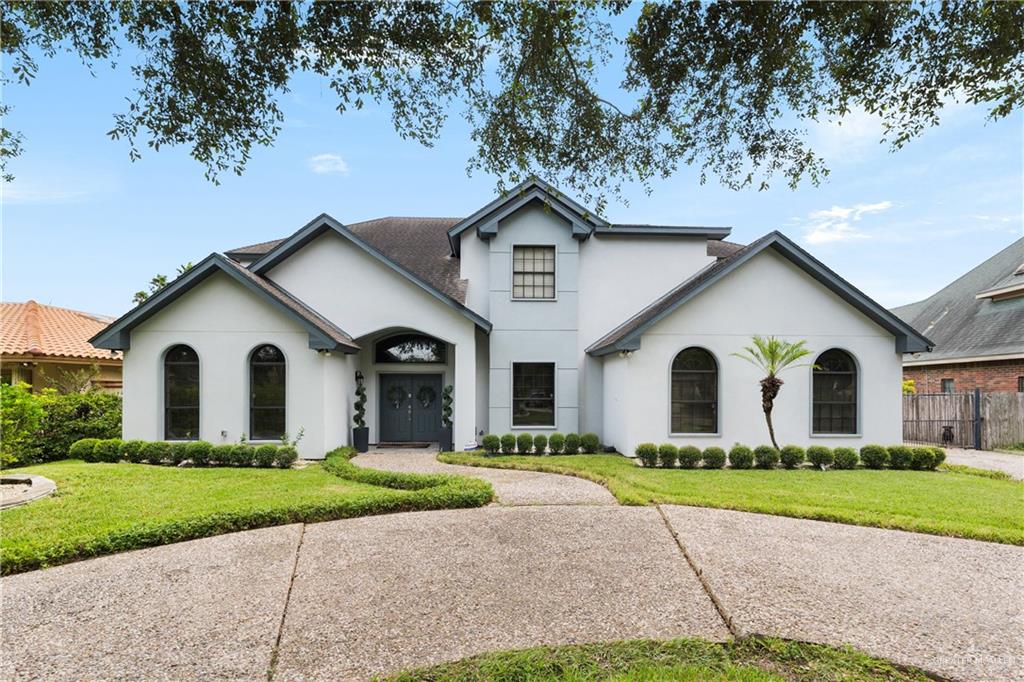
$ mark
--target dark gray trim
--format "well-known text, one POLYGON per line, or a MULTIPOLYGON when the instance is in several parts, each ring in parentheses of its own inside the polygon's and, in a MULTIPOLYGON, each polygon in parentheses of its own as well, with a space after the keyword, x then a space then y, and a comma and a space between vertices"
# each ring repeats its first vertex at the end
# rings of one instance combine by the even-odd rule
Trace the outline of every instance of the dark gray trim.
MULTIPOLYGON (((340 350, 346 353, 359 352, 359 346, 342 342, 332 337, 329 329, 321 328, 278 299, 254 281, 238 270, 239 266, 231 264, 224 256, 215 253, 210 255, 138 306, 116 320, 88 341, 94 346, 112 350, 128 350, 130 346, 130 336, 131 330, 176 300, 215 272, 223 272, 245 287, 263 298, 300 324, 309 333, 309 348, 317 350, 340 350)), ((283 295, 296 299, 278 287, 283 295)), ((335 328, 337 332, 344 334, 342 330, 335 328)))
POLYGON ((730 235, 731 227, 678 226, 672 225, 622 225, 597 226, 594 231, 594 236, 672 236, 703 237, 713 240, 721 240, 730 235))
POLYGON ((345 227, 339 222, 327 214, 322 214, 313 220, 248 267, 257 275, 263 275, 322 234, 332 231, 346 239, 389 268, 472 321, 488 334, 492 327, 490 322, 464 305, 442 292, 420 277, 389 258, 345 227))
POLYGON ((589 354, 598 357, 621 351, 635 351, 640 348, 642 334, 681 306, 766 249, 771 248, 788 259, 824 286, 895 336, 895 349, 897 353, 930 351, 934 344, 902 320, 884 308, 779 232, 775 231, 752 243, 729 258, 707 266, 674 290, 602 338, 614 337, 605 343, 600 340, 585 351, 589 354))

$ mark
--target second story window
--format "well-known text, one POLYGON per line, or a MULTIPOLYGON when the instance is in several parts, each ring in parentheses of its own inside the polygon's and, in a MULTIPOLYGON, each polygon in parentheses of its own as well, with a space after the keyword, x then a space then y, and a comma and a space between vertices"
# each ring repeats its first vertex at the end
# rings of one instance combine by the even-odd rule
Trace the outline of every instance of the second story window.
POLYGON ((514 246, 513 251, 512 288, 512 298, 523 300, 553 300, 555 296, 555 246, 514 246))

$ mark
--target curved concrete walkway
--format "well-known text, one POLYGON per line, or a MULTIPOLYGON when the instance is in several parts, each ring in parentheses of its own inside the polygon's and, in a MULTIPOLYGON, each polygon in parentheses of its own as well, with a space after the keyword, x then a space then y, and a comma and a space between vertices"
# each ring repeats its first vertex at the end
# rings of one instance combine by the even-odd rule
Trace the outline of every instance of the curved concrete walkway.
MULTIPOLYGON (((122 554, 5 578, 0 583, 0 679, 190 679, 353 680, 497 649, 626 638, 695 636, 716 639, 757 633, 856 646, 876 655, 962 680, 1024 680, 1024 586, 1024 548, 987 543, 736 512, 675 506, 555 505, 549 493, 537 494, 545 506, 492 506, 480 509, 408 513, 250 531, 122 554)), ((402 454, 390 466, 434 466, 402 454)), ((528 490, 530 477, 508 483, 512 492, 528 490)), ((491 476, 491 471, 472 469, 470 475, 491 476)))

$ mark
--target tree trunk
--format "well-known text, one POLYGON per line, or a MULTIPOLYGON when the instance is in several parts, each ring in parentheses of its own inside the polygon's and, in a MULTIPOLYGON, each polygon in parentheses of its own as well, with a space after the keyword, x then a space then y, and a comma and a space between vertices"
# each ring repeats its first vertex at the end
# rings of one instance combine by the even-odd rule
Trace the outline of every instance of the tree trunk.
POLYGON ((774 375, 769 375, 760 381, 762 396, 762 405, 770 437, 773 447, 780 449, 776 440, 772 419, 772 415, 774 400, 777 396, 784 382, 774 375))

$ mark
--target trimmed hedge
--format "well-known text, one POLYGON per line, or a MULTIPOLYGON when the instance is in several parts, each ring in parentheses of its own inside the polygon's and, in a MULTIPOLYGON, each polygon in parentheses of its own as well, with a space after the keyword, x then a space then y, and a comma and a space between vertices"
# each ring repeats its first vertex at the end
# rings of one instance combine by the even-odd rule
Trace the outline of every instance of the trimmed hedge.
POLYGON ((548 440, 548 445, 550 453, 553 455, 561 454, 563 452, 565 444, 565 436, 560 433, 556 432, 551 434, 548 440))
POLYGON ((100 440, 96 438, 83 438, 73 443, 68 450, 68 454, 71 458, 80 459, 87 461, 93 461, 93 452, 96 445, 100 440))
POLYGON ((286 445, 277 448, 274 462, 278 468, 287 469, 291 468, 298 458, 298 451, 294 446, 286 445))
POLYGON ((290 468, 298 458, 297 450, 292 446, 261 445, 257 448, 246 444, 225 444, 215 446, 207 441, 177 441, 173 442, 132 440, 125 442, 115 439, 100 440, 89 438, 77 441, 70 447, 68 455, 73 458, 80 458, 88 462, 116 462, 123 458, 132 463, 147 462, 152 465, 172 464, 177 465, 189 460, 196 467, 208 465, 244 467, 254 466, 290 468))
POLYGON ((132 463, 141 463, 145 460, 142 455, 142 449, 145 445, 145 441, 139 440, 130 440, 123 442, 121 454, 122 458, 132 463))
POLYGON ((678 458, 680 468, 689 469, 696 468, 700 463, 702 455, 700 449, 691 445, 679 447, 678 458))
POLYGON ((186 461, 189 457, 189 451, 190 441, 178 441, 170 444, 170 458, 173 465, 178 465, 186 461))
POLYGON ((519 454, 531 454, 533 447, 533 438, 532 434, 526 433, 522 433, 517 436, 517 450, 519 454))
POLYGON ((889 463, 890 468, 900 470, 911 468, 910 467, 913 455, 911 447, 903 445, 896 445, 888 447, 889 463))
POLYGON ((794 469, 801 466, 805 460, 805 451, 802 447, 795 445, 785 445, 780 452, 780 459, 782 466, 788 469, 794 469))
POLYGON ((548 441, 547 437, 542 434, 537 434, 534 438, 533 443, 534 453, 540 455, 546 454, 548 441))
POLYGON ((94 449, 93 454, 94 461, 109 463, 115 463, 120 461, 120 453, 124 443, 119 439, 104 439, 97 442, 94 449))
POLYGON ((211 460, 219 464, 224 463, 228 466, 233 460, 232 452, 235 446, 230 444, 222 444, 213 446, 211 453, 211 460))
POLYGON ((501 451, 502 455, 510 455, 515 454, 516 444, 516 436, 511 433, 507 433, 500 437, 501 451))
POLYGON ((834 462, 833 467, 838 470, 848 470, 856 468, 858 461, 857 451, 852 448, 846 447, 836 447, 833 451, 834 462))
POLYGON ((156 442, 147 442, 142 449, 142 453, 145 460, 152 465, 159 465, 170 457, 171 447, 170 443, 158 441, 156 442))
POLYGON ((584 454, 597 454, 600 450, 600 440, 596 433, 584 433, 580 438, 580 446, 584 454))
POLYGON ((860 458, 865 467, 875 469, 882 469, 888 464, 890 457, 889 452, 884 446, 870 444, 863 446, 860 450, 860 458))
POLYGON ((679 451, 678 447, 670 443, 664 443, 658 447, 658 464, 663 468, 674 468, 678 460, 679 451))
POLYGON ((565 438, 565 442, 563 452, 568 455, 574 455, 579 453, 580 445, 580 436, 575 433, 568 433, 565 438))
POLYGON ((754 461, 757 468, 762 469, 771 469, 775 468, 779 461, 780 457, 780 453, 775 447, 767 445, 762 445, 754 448, 754 461))
POLYGON ((236 460, 239 466, 250 466, 254 464, 258 467, 265 468, 273 467, 276 461, 279 447, 269 444, 263 444, 251 450, 240 450, 243 446, 236 446, 235 450, 236 456, 236 460), (240 463, 244 460, 245 464, 240 463))
POLYGON ((754 459, 754 453, 749 447, 737 444, 729 452, 728 456, 730 467, 734 469, 751 469, 754 459))
POLYGON ((932 448, 927 446, 911 447, 912 456, 911 461, 911 468, 917 470, 922 470, 933 469, 937 467, 936 459, 932 448))
POLYGON ((824 469, 832 465, 834 461, 834 456, 832 450, 825 446, 815 445, 807 448, 806 455, 808 460, 815 468, 824 469))
MULTIPOLYGON (((204 466, 210 463, 213 446, 211 443, 204 441, 195 441, 187 444, 184 448, 187 458, 191 460, 194 466, 204 466)), ((172 452, 175 456, 174 459, 178 458, 172 447, 172 452)))
POLYGON ((635 450, 635 454, 645 467, 652 468, 656 466, 658 462, 659 452, 658 446, 653 443, 641 443, 636 446, 635 450))
POLYGON ((706 469, 722 469, 725 465, 727 457, 724 449, 716 446, 711 446, 704 449, 702 454, 703 466, 706 469))

